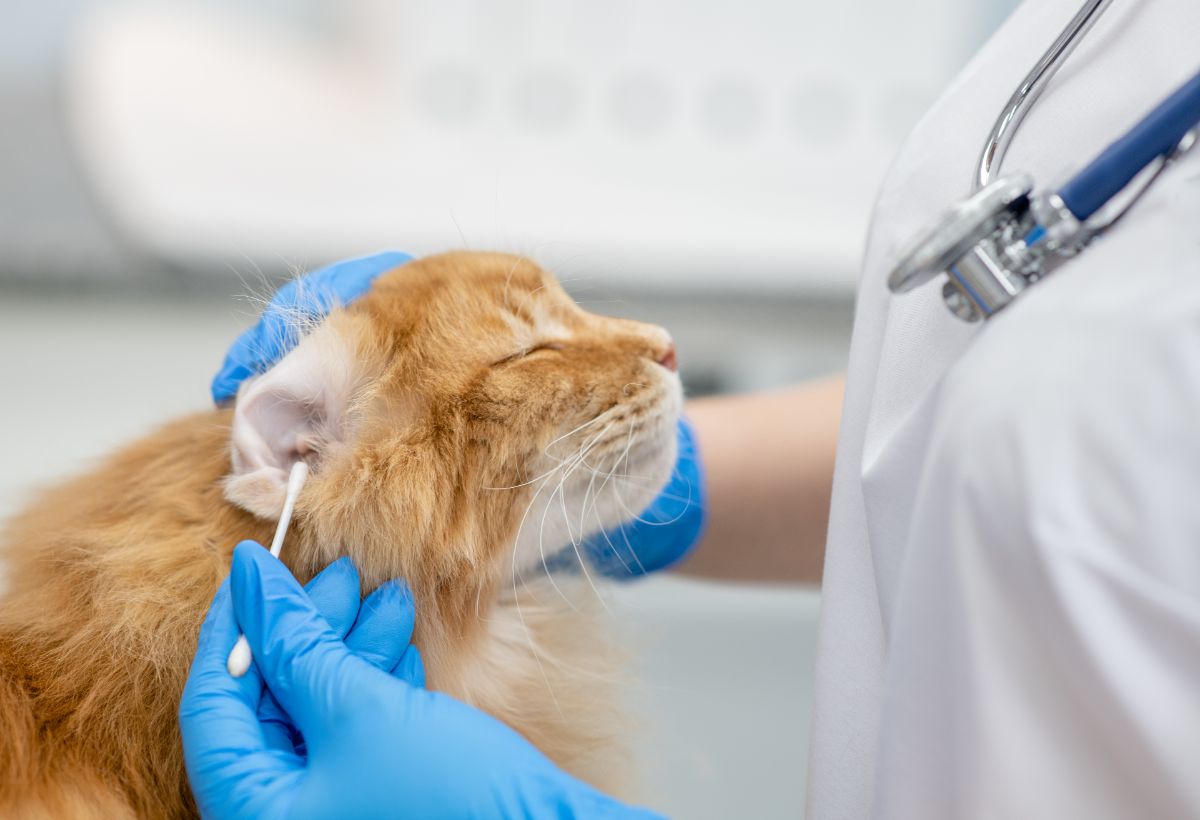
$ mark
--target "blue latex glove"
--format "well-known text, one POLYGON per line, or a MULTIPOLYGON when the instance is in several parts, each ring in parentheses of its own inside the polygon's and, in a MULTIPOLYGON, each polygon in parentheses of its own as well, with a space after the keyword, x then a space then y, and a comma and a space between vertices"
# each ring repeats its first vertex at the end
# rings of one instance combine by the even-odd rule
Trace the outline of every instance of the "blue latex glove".
MULTIPOLYGON (((289 282, 275 294, 259 321, 236 339, 212 384, 213 400, 219 405, 233 398, 245 378, 264 372, 290 351, 298 341, 288 322, 298 315, 318 320, 337 305, 346 305, 366 293, 377 276, 412 259, 403 252, 387 252, 336 263, 289 282)), ((675 564, 684 558, 699 540, 705 520, 705 487, 703 471, 690 426, 681 418, 678 429, 678 459, 670 481, 653 503, 635 520, 615 530, 595 535, 583 544, 595 568, 612 578, 629 579, 675 564)), ((548 567, 572 567, 577 560, 574 549, 569 548, 548 563, 548 567)))
POLYGON ((378 276, 411 260, 412 256, 402 252, 389 251, 335 263, 288 282, 275 293, 255 325, 240 335, 231 346, 220 370, 212 381, 211 390, 214 403, 221 405, 233 398, 245 378, 265 372, 291 350, 299 341, 294 330, 297 318, 315 320, 325 317, 334 307, 347 305, 365 294, 378 276))
MULTIPOLYGON (((361 581, 352 560, 344 556, 328 566, 304 587, 312 603, 350 650, 382 669, 419 685, 424 684, 424 672, 419 652, 409 644, 414 618, 412 597, 403 582, 390 582, 381 586, 364 601, 360 600, 361 581)), ((257 713, 268 746, 286 751, 304 754, 303 738, 270 691, 265 690, 257 713)))
POLYGON ((396 584, 386 606, 370 610, 375 594, 364 603, 356 625, 343 641, 281 563, 251 541, 235 548, 230 579, 219 589, 200 634, 197 652, 179 710, 187 771, 202 814, 209 818, 368 818, 397 816, 427 818, 644 818, 656 815, 623 806, 564 773, 514 731, 490 717, 447 696, 421 688, 423 675, 415 647, 407 647, 413 622, 411 601, 396 584), (268 688, 295 723, 306 744, 302 749, 280 749, 260 717, 260 703, 268 688), (241 679, 230 678, 224 666, 241 626, 255 656, 251 671, 241 679), (376 658, 400 658, 401 675, 389 674, 361 657, 367 644, 376 658), (372 639, 355 638, 368 625, 372 639))
MULTIPOLYGON (((364 601, 360 600, 360 578, 351 560, 344 557, 329 565, 303 588, 312 604, 348 649, 374 665, 423 686, 424 672, 419 652, 409 644, 414 618, 412 598, 403 582, 385 583, 364 601)), ((257 669, 253 664, 242 681, 253 678, 252 690, 261 693, 256 712, 264 747, 302 756, 307 753, 303 739, 292 721, 269 690, 264 690, 257 669)), ((197 725, 195 721, 208 713, 203 704, 207 696, 198 679, 190 678, 180 710, 181 727, 190 735, 211 731, 219 735, 225 724, 218 719, 210 725, 197 725)), ((229 579, 219 588, 215 601, 229 601, 229 579)), ((262 552, 267 552, 254 542, 246 542, 262 552)))

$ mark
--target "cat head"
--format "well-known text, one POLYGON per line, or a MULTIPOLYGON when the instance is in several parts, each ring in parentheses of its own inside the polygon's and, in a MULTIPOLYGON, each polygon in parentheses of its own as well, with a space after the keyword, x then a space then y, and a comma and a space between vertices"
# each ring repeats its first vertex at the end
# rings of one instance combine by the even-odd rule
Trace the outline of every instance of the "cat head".
POLYGON ((344 309, 335 310, 270 371, 244 383, 239 393, 232 427, 233 469, 225 488, 230 501, 266 519, 279 516, 289 467, 297 458, 308 461, 312 474, 297 506, 298 547, 290 534, 284 557, 293 567, 311 571, 346 553, 354 558, 368 586, 399 575, 424 588, 492 583, 539 566, 546 557, 596 532, 632 518, 649 504, 668 479, 675 460, 675 427, 682 403, 671 338, 659 327, 585 312, 566 294, 553 276, 521 256, 462 252, 415 260, 379 277, 365 296, 344 309))

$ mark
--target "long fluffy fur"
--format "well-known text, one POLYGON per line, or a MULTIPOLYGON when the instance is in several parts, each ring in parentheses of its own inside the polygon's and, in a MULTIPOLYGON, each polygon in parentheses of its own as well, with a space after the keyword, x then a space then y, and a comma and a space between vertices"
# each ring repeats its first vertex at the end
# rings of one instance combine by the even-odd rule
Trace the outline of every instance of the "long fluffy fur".
MULTIPOLYGON (((674 455, 672 431, 679 404, 678 380, 658 365, 670 340, 657 328, 586 314, 572 303, 549 275, 523 259, 489 254, 452 254, 414 262, 382 277, 362 300, 331 315, 305 342, 348 350, 352 389, 341 430, 313 446, 313 476, 302 495, 283 559, 303 582, 340 554, 354 557, 367 591, 390 577, 407 577, 418 603, 416 641, 427 662, 429 684, 479 706, 517 729, 568 771, 610 789, 623 783, 619 714, 612 689, 619 668, 583 597, 569 592, 580 580, 547 582, 533 550, 562 546, 534 538, 551 512, 565 520, 568 540, 631 516, 666 479, 674 455)), ((0 605, 0 817, 182 817, 196 814, 185 778, 175 714, 199 625, 238 540, 268 540, 273 528, 261 490, 231 476, 231 409, 181 419, 118 452, 94 471, 46 494, 11 523, 3 545, 10 589, 0 605)))

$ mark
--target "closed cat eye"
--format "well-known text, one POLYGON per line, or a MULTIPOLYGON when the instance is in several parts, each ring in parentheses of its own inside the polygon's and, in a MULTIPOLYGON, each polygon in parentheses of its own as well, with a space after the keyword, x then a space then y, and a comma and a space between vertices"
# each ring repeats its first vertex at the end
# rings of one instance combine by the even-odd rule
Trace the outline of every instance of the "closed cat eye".
POLYGON ((544 342, 522 349, 492 363, 492 367, 501 366, 543 351, 560 351, 564 349, 564 344, 557 342, 544 342))

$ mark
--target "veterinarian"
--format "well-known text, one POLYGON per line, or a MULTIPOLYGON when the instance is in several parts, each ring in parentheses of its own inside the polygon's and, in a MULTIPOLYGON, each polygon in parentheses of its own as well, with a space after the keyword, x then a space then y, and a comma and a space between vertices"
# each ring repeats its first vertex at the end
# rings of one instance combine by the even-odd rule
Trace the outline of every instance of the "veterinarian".
MULTIPOLYGON (((1193 769, 1200 732, 1200 435, 1200 151, 1180 153, 1157 174, 1161 150, 1123 192, 1096 205, 1096 192, 1129 170, 1127 157, 1101 153, 1140 121, 1200 70, 1200 3, 1180 0, 1037 0, 1018 9, 913 131, 883 184, 867 243, 845 394, 836 380, 771 395, 706 400, 689 407, 697 446, 682 449, 692 503, 707 474, 707 535, 680 569, 713 577, 823 580, 823 603, 808 787, 810 817, 1182 817, 1200 814, 1200 781, 1193 769), (975 190, 975 198, 934 229, 940 214, 975 190), (1087 178, 1099 156, 1106 174, 1087 178)), ((406 644, 412 605, 397 584, 387 646, 331 630, 317 601, 255 545, 242 545, 206 624, 180 713, 189 772, 201 808, 211 817, 288 816, 638 816, 561 773, 513 732, 468 707, 421 688, 419 656, 406 644), (303 744, 279 739, 280 710, 261 716, 262 677, 232 680, 220 671, 240 625, 272 690, 303 735, 303 744)), ((618 562, 634 569, 667 566, 687 554, 699 525, 690 503, 673 524, 630 531, 633 554, 618 562)))

